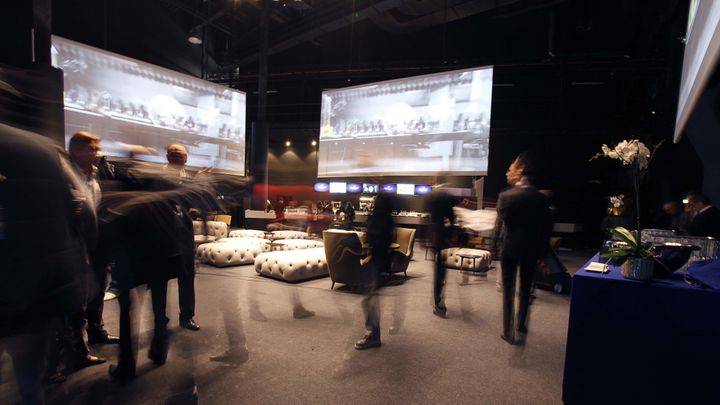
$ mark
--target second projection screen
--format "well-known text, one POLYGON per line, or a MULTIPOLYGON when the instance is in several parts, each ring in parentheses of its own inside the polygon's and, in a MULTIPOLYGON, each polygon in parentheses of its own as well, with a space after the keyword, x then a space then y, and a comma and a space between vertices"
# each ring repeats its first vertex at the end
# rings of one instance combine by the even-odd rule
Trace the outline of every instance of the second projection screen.
POLYGON ((382 175, 426 175, 440 172, 457 175, 487 175, 493 71, 492 66, 453 71, 382 82, 322 92, 322 101, 318 177, 336 177, 382 175))

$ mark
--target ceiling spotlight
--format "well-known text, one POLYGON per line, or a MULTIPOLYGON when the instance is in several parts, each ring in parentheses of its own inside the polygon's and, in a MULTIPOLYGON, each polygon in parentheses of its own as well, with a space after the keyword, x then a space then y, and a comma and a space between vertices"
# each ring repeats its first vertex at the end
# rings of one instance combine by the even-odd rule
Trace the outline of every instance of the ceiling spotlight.
POLYGON ((188 38, 188 42, 195 45, 201 45, 203 42, 202 38, 197 31, 193 30, 189 35, 188 38))
POLYGON ((311 144, 312 146, 316 146, 317 145, 317 141, 316 140, 312 140, 311 144))
POLYGON ((291 145, 291 143, 288 139, 285 143, 286 148, 287 147, 290 147, 291 145))

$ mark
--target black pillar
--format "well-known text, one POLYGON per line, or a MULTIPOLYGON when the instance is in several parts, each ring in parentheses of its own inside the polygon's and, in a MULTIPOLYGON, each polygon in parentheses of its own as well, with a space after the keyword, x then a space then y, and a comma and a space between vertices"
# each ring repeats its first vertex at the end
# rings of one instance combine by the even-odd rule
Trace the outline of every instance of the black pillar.
POLYGON ((261 0, 261 5, 259 53, 258 78, 258 109, 257 120, 254 124, 252 130, 252 144, 251 153, 252 165, 251 165, 253 180, 253 190, 252 209, 265 209, 265 203, 268 198, 267 185, 268 187, 268 168, 267 164, 268 150, 268 129, 266 113, 267 109, 268 47, 268 21, 269 7, 268 0, 261 0))
POLYGON ((6 84, 0 91, 0 122, 16 127, 29 130, 49 137, 61 144, 64 142, 63 87, 62 71, 51 67, 51 0, 7 1, 0 8, 0 32, 3 38, 0 54, 0 80, 6 84))

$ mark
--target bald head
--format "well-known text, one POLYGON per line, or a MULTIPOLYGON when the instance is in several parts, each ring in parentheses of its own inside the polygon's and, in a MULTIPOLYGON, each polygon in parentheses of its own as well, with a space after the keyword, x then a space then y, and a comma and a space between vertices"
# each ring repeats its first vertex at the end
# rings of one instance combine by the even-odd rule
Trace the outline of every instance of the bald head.
POLYGON ((166 157, 169 164, 177 166, 185 166, 187 159, 187 150, 183 145, 179 144, 171 144, 167 146, 167 153, 166 157))

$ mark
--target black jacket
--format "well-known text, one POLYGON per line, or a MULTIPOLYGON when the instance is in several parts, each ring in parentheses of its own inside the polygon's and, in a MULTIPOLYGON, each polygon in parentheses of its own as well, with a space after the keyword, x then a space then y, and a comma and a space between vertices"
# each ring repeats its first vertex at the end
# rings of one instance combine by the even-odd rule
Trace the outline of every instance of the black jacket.
POLYGON ((711 207, 693 217, 688 227, 688 232, 694 236, 710 236, 717 239, 720 238, 720 210, 712 205, 711 207))
POLYGON ((499 195, 497 207, 498 217, 498 223, 495 230, 496 236, 495 243, 499 245, 499 255, 513 255, 519 257, 532 257, 539 258, 544 256, 548 249, 548 242, 552 225, 549 199, 532 186, 517 186, 503 192, 499 195))

